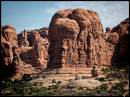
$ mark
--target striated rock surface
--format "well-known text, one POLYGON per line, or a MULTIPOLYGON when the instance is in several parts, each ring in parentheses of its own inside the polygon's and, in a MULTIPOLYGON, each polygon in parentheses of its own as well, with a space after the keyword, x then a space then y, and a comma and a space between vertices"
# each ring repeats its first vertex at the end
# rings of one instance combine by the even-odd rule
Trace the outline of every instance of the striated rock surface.
POLYGON ((102 65, 101 62, 101 53, 100 55, 101 50, 100 45, 100 40, 101 42, 100 36, 103 32, 103 28, 101 22, 97 13, 93 11, 89 10, 81 9, 82 8, 78 8, 73 10, 72 9, 68 9, 60 11, 57 12, 52 18, 51 22, 49 26, 49 30, 48 35, 50 41, 49 52, 49 59, 48 68, 52 68, 69 67, 75 67, 75 66, 79 67, 83 67, 95 65, 102 65))

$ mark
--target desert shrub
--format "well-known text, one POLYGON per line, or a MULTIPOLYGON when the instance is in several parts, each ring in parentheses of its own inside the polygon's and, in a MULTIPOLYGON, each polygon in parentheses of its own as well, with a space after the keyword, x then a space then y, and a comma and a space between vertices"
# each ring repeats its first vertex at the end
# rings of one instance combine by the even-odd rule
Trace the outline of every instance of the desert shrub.
POLYGON ((56 79, 54 79, 53 78, 52 83, 57 83, 56 79))
POLYGON ((54 83, 51 87, 51 89, 58 89, 58 85, 57 84, 55 85, 54 83))
MULTIPOLYGON (((123 67, 125 68, 117 67, 116 67, 107 68, 107 79, 111 80, 116 79, 123 79, 119 81, 121 82, 115 84, 112 88, 108 90, 107 84, 104 84, 97 88, 93 90, 85 89, 86 90, 82 89, 76 90, 76 87, 72 84, 70 83, 66 88, 62 89, 59 88, 59 84, 63 83, 61 81, 57 81, 54 79, 53 78, 52 83, 54 83, 54 85, 50 86, 50 89, 48 89, 44 87, 38 87, 37 84, 38 84, 37 82, 33 83, 28 83, 28 82, 31 78, 30 79, 28 75, 25 75, 22 80, 18 81, 12 81, 9 79, 7 79, 3 81, 1 81, 0 92, 1 93, 0 95, 3 96, 60 96, 58 95, 65 96, 123 96, 125 94, 127 96, 129 96, 129 92, 126 88, 126 90, 124 90, 124 87, 128 85, 128 79, 129 81, 128 74, 128 68, 130 67, 123 67)), ((97 80, 102 81, 106 81, 106 78, 100 78, 97 80)), ((86 77, 81 77, 84 78, 86 77)))
POLYGON ((58 81, 57 84, 58 85, 62 83, 62 81, 58 81))
POLYGON ((32 79, 32 78, 30 74, 24 74, 22 80, 27 81, 33 80, 32 79))
POLYGON ((117 90, 118 90, 122 93, 124 93, 125 92, 124 87, 124 86, 129 84, 128 83, 127 81, 123 81, 123 82, 116 83, 114 87, 111 88, 117 90))
POLYGON ((75 76, 75 80, 80 80, 80 76, 76 74, 75 76))
POLYGON ((71 83, 67 85, 67 89, 72 89, 77 88, 71 83))
POLYGON ((97 79, 100 81, 103 82, 105 81, 105 78, 103 77, 97 79))
POLYGON ((103 71, 106 75, 109 71, 110 73, 110 68, 102 68, 101 71, 103 71))
POLYGON ((100 87, 100 89, 105 90, 107 90, 108 87, 107 84, 102 84, 100 87))
POLYGON ((26 82, 25 80, 17 81, 5 80, 7 81, 2 81, 1 84, 1 91, 0 92, 1 96, 26 96, 41 95, 45 95, 46 96, 48 91, 47 88, 43 87, 40 87, 40 88, 36 86, 33 84, 26 82))
POLYGON ((106 75, 107 73, 106 79, 117 79, 121 80, 124 79, 126 80, 130 77, 128 75, 129 71, 129 67, 127 66, 122 67, 124 66, 120 67, 122 66, 112 66, 109 68, 102 69, 102 70, 106 75))
POLYGON ((112 89, 108 90, 109 97, 110 96, 123 96, 123 95, 119 90, 113 89, 112 89))
POLYGON ((10 81, 12 80, 8 81, 10 80, 6 81, 3 83, 1 85, 2 88, 0 89, 2 89, 1 94, 1 95, 5 96, 4 95, 8 96, 15 95, 24 95, 24 93, 27 93, 27 88, 25 87, 28 87, 27 83, 24 81, 10 81), (7 91, 8 91, 8 92, 7 93, 7 91))
POLYGON ((82 76, 81 79, 87 79, 87 76, 82 76))

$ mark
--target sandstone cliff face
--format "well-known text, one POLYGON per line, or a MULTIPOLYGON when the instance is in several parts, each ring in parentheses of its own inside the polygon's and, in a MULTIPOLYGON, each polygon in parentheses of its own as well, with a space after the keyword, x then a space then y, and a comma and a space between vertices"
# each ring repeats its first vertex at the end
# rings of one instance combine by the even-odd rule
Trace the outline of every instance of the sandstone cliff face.
POLYGON ((106 29, 106 33, 103 33, 101 36, 102 41, 99 43, 103 43, 101 45, 101 54, 102 52, 101 57, 102 61, 101 62, 102 64, 106 64, 107 66, 114 65, 119 65, 117 66, 121 65, 120 66, 128 65, 128 36, 129 30, 128 32, 129 26, 129 20, 128 18, 126 19, 119 24, 113 28, 112 27, 112 31, 110 28, 106 29))
POLYGON ((101 38, 101 41, 99 42, 101 49, 101 53, 100 51, 101 55, 101 64, 107 66, 111 66, 112 65, 111 61, 113 56, 113 54, 115 50, 116 45, 118 44, 119 38, 118 34, 116 32, 110 33, 112 32, 105 32, 107 33, 103 33, 100 38, 101 38))
POLYGON ((67 67, 74 67, 76 66, 83 67, 95 65, 102 65, 101 62, 101 48, 99 43, 101 42, 100 36, 103 32, 103 28, 101 22, 97 13, 93 11, 89 10, 81 9, 82 8, 78 8, 73 10, 72 9, 68 9, 60 11, 59 11, 53 16, 49 27, 49 31, 48 34, 50 42, 49 51, 49 59, 48 68, 67 67))
POLYGON ((111 33, 116 32, 119 36, 119 41, 115 48, 115 50, 113 54, 112 63, 115 64, 117 63, 119 65, 128 65, 129 61, 128 63, 129 58, 128 60, 129 56, 128 48, 129 46, 128 42, 129 40, 129 18, 126 19, 112 29, 111 33))

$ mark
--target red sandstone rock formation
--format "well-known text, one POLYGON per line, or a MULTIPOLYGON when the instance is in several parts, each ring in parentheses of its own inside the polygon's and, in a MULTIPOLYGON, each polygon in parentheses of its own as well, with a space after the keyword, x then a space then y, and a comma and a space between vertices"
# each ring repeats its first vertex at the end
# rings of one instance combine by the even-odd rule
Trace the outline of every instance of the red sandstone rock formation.
POLYGON ((24 31, 17 35, 18 37, 18 44, 21 48, 21 46, 28 47, 29 46, 28 37, 28 32, 24 30, 24 31))
POLYGON ((52 18, 49 28, 49 32, 48 34, 50 42, 49 51, 49 59, 48 68, 68 67, 73 67, 77 66, 82 67, 91 66, 95 64, 96 65, 103 65, 99 62, 101 62, 101 58, 100 60, 101 55, 100 53, 101 51, 99 43, 100 43, 100 36, 103 32, 103 28, 101 22, 97 13, 93 11, 89 10, 81 9, 82 8, 78 8, 73 10, 72 9, 68 9, 60 11, 57 12, 52 18))
POLYGON ((24 51, 24 49, 30 49, 28 48, 32 47, 33 49, 26 52, 21 52, 20 55, 20 56, 22 60, 23 61, 27 64, 31 64, 33 66, 40 67, 38 68, 42 69, 46 68, 48 60, 48 44, 49 46, 48 39, 48 28, 43 27, 43 28, 31 30, 29 31, 25 31, 25 30, 18 35, 19 46, 23 46, 24 47, 20 49, 23 49, 22 51, 24 51), (31 58, 33 60, 33 64, 31 60, 31 58))
POLYGON ((101 49, 102 47, 102 55, 101 53, 102 57, 102 64, 113 65, 128 65, 128 35, 129 23, 129 19, 127 19, 123 21, 111 30, 106 33, 102 34, 102 38, 103 36, 101 47, 102 45, 101 49))
POLYGON ((32 32, 35 31, 39 32, 41 36, 41 37, 46 38, 44 37, 48 37, 48 28, 47 27, 43 27, 43 28, 31 30, 32 32))
POLYGON ((52 18, 51 22, 49 26, 49 31, 48 36, 50 41, 49 52, 49 57, 48 68, 52 68, 71 67, 85 67, 95 65, 101 66, 104 65, 109 66, 113 64, 113 58, 115 58, 118 60, 126 60, 125 56, 128 56, 128 36, 129 20, 127 19, 119 24, 119 25, 115 27, 111 30, 111 28, 106 28, 107 33, 103 33, 103 28, 101 22, 97 13, 93 11, 79 8, 75 9, 69 9, 58 11, 52 18), (117 58, 114 53, 117 48, 121 48, 118 51, 119 54, 117 58), (117 45, 120 45, 120 47, 117 47, 117 45), (122 59, 121 55, 122 56, 124 57, 122 59))
POLYGON ((19 35, 18 37, 20 45, 28 46, 28 43, 25 42, 25 44, 20 40, 25 41, 29 40, 29 44, 31 44, 31 49, 27 50, 24 51, 24 48, 18 48, 17 41, 17 37, 16 32, 14 27, 7 25, 1 27, 1 60, 2 64, 0 66, 0 78, 11 75, 15 73, 16 74, 12 77, 15 79, 21 79, 24 74, 29 74, 36 73, 35 69, 30 65, 36 64, 34 65, 42 70, 46 68, 48 65, 48 68, 52 68, 69 67, 79 67, 83 68, 95 65, 98 65, 98 67, 104 65, 109 66, 115 64, 119 64, 123 65, 128 64, 128 39, 129 19, 127 19, 123 21, 118 25, 111 30, 110 28, 106 29, 107 33, 103 33, 103 28, 101 22, 97 13, 93 11, 79 8, 73 10, 72 9, 68 9, 60 11, 57 12, 52 18, 51 22, 49 26, 49 34, 47 29, 38 29, 28 32, 28 34, 24 32, 19 35), (49 50, 49 63, 48 60, 48 36, 50 41, 49 50), (33 64, 27 64, 25 61, 26 58, 28 62, 32 59, 31 63, 34 62, 33 64), (22 61, 21 63, 19 56, 19 53, 20 53, 22 61), (27 51, 28 53, 25 52, 27 51))
POLYGON ((99 43, 101 51, 100 53, 101 57, 100 55, 101 63, 102 64, 107 66, 111 66, 112 63, 111 62, 112 56, 113 58, 113 53, 115 49, 115 46, 118 44, 119 38, 118 34, 116 32, 110 33, 112 32, 109 32, 101 34, 100 40, 101 39, 99 43))
POLYGON ((30 66, 28 65, 24 65, 22 61, 20 59, 19 55, 21 52, 20 48, 18 47, 17 38, 16 32, 15 28, 9 25, 4 25, 6 26, 2 26, 1 29, 1 57, 0 72, 0 80, 3 80, 5 78, 11 77, 11 78, 15 80, 15 79, 20 80, 24 74, 28 74, 37 73, 33 70, 35 69, 32 69, 31 64, 30 66))
POLYGON ((48 28, 47 27, 43 27, 43 28, 31 30, 27 30, 29 31, 25 30, 23 31, 17 35, 18 37, 18 44, 21 48, 21 46, 26 47, 30 47, 28 46, 32 47, 33 45, 34 37, 33 32, 36 31, 40 33, 40 36, 47 40, 48 40, 48 28))
POLYGON ((16 56, 15 54, 14 56, 14 52, 13 48, 16 47, 16 48, 18 47, 17 42, 17 38, 16 31, 14 27, 10 25, 4 25, 6 26, 2 26, 1 29, 1 57, 0 72, 0 78, 2 78, 10 76, 15 73, 16 65, 18 65, 18 64, 15 59, 15 62, 14 59, 16 56), (12 64, 12 63, 16 63, 17 64, 12 64))
POLYGON ((113 64, 116 64, 117 63, 121 65, 128 65, 129 61, 128 63, 129 57, 128 46, 130 45, 128 44, 129 38, 129 34, 128 36, 129 32, 129 18, 126 19, 112 29, 111 33, 116 32, 119 36, 119 40, 118 45, 116 45, 115 51, 113 55, 113 59, 112 60, 113 64))
POLYGON ((36 61, 35 67, 36 65, 37 67, 40 66, 40 69, 45 69, 47 67, 48 57, 48 43, 47 39, 42 38, 40 35, 40 33, 35 31, 34 34, 33 50, 33 55, 34 61, 36 61))

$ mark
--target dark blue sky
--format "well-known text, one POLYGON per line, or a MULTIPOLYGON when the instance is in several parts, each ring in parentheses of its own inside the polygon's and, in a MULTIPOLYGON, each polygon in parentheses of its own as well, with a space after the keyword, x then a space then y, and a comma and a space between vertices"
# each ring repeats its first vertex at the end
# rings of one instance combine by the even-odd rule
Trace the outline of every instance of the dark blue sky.
POLYGON ((36 29, 43 27, 48 27, 51 19, 55 12, 59 10, 62 10, 68 8, 83 8, 90 9, 96 11, 99 15, 104 28, 108 26, 111 27, 115 26, 123 20, 129 17, 129 2, 127 1, 0 1, 2 2, 1 7, 1 23, 2 25, 9 24, 13 25, 16 29, 17 33, 25 29, 27 30, 36 29))

